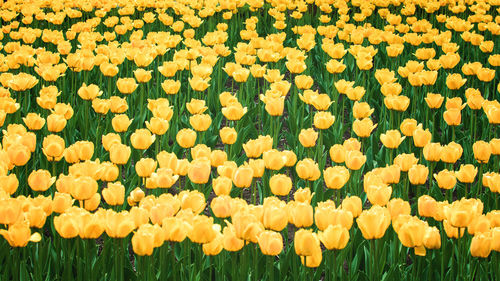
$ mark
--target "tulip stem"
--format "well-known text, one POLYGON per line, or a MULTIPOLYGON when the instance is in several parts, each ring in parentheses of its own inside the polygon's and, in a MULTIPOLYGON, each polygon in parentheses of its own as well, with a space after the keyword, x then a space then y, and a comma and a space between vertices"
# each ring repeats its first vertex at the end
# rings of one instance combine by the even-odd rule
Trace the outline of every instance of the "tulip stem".
POLYGON ((270 277, 269 279, 270 281, 274 281, 274 256, 268 256, 267 259, 268 263, 267 264, 269 276, 270 277))
POLYGON ((481 196, 482 186, 482 180, 483 168, 483 164, 481 163, 479 163, 479 170, 477 184, 476 198, 480 199, 479 198, 480 194, 481 196))

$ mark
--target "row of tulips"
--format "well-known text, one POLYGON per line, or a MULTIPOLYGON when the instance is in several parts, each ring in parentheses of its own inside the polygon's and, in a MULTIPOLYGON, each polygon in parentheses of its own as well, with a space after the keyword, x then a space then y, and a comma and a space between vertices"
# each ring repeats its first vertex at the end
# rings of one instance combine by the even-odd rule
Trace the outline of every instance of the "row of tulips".
POLYGON ((290 1, 259 0, 237 1, 42 1, 24 2, 9 0, 0 7, 0 124, 2 128, 0 152, 0 202, 2 280, 88 279, 93 280, 276 280, 329 280, 432 279, 495 279, 500 270, 498 266, 500 223, 498 211, 500 153, 499 65, 500 3, 496 0, 462 1, 348 1, 344 0, 290 1))

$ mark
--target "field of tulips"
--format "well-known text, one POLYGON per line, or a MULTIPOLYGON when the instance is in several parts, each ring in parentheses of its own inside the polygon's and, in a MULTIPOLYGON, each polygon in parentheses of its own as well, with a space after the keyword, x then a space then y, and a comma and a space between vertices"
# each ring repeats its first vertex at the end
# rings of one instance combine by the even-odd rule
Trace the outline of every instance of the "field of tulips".
POLYGON ((0 4, 0 265, 0 280, 117 280, 468 280, 496 280, 500 274, 500 73, 500 0, 43 0, 7 0, 0 4))

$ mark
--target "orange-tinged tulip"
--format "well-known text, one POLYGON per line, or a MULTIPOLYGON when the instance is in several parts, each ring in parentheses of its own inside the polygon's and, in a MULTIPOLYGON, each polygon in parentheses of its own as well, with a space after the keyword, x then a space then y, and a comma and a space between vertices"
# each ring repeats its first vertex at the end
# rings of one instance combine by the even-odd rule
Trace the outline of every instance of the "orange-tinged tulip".
POLYGON ((253 169, 248 165, 243 165, 239 167, 233 172, 232 178, 234 185, 239 188, 247 188, 251 186, 253 179, 253 169))
POLYGON ((314 181, 318 179, 321 175, 318 165, 315 161, 309 158, 305 158, 307 159, 300 160, 296 165, 296 170, 297 174, 300 178, 305 180, 314 181))
POLYGON ((236 141, 237 137, 237 133, 235 129, 231 127, 225 127, 221 129, 220 130, 219 132, 222 143, 227 144, 234 144, 236 141))
POLYGON ((352 110, 353 114, 353 117, 357 119, 362 119, 370 117, 371 115, 374 111, 374 109, 370 107, 370 105, 366 102, 360 102, 356 101, 353 106, 352 110))
POLYGON ((31 234, 31 231, 29 223, 27 220, 19 220, 19 221, 9 226, 7 230, 4 229, 0 230, 0 234, 5 238, 11 247, 24 247, 30 242, 38 242, 42 239, 39 233, 31 234))

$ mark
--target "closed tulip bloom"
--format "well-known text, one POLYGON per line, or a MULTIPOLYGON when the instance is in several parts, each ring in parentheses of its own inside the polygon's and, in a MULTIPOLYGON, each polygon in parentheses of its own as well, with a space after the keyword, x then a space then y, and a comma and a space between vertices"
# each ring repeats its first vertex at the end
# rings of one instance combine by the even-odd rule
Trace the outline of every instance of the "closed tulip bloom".
POLYGON ((356 101, 353 106, 352 113, 353 111, 353 117, 357 119, 362 119, 370 117, 374 110, 375 109, 371 108, 369 104, 365 102, 358 102, 356 101))
POLYGON ((67 121, 63 115, 52 113, 47 118, 47 129, 51 132, 60 132, 66 127, 67 121))
POLYGON ((169 128, 169 124, 168 120, 157 117, 153 117, 149 120, 151 121, 146 121, 146 126, 153 134, 158 135, 164 135, 167 131, 169 128))
POLYGON ((491 223, 489 219, 488 219, 486 215, 479 215, 481 216, 476 216, 471 222, 468 227, 468 233, 472 235, 475 235, 479 233, 483 233, 487 232, 491 230, 491 223))
POLYGON ((380 88, 381 92, 385 97, 392 96, 398 96, 401 94, 402 90, 402 88, 401 84, 393 82, 394 83, 386 83, 382 84, 380 88))
POLYGON ((191 181, 196 184, 204 184, 208 182, 210 175, 211 168, 209 159, 204 158, 199 158, 201 159, 196 159, 192 161, 189 165, 188 172, 188 176, 191 181))
POLYGON ((477 174, 477 167, 471 164, 467 164, 465 165, 461 164, 460 167, 459 171, 456 171, 455 174, 458 180, 463 183, 473 183, 477 174))
POLYGON ((429 108, 434 109, 440 108, 444 100, 444 97, 441 95, 440 94, 428 93, 425 99, 426 102, 429 108))
MULTIPOLYGON (((22 144, 18 143, 14 143, 7 148, 8 161, 14 165, 17 166, 23 166, 28 162, 31 157, 31 153, 30 149, 26 146, 22 144)), ((44 150, 44 154, 48 157, 49 160, 49 156, 46 155, 44 150)), ((61 157, 62 159, 62 154, 61 157)))
POLYGON ((295 253, 299 256, 312 256, 314 252, 314 248, 319 246, 319 240, 316 235, 316 234, 309 230, 303 229, 299 229, 301 230, 296 231, 294 237, 294 245, 295 253))
POLYGON ((474 235, 471 241, 470 250, 471 256, 476 257, 487 258, 491 252, 492 248, 492 241, 491 233, 480 233, 475 235, 474 235))
POLYGON ((465 93, 467 100, 467 104, 471 110, 478 110, 482 109, 482 105, 484 101, 484 99, 482 96, 480 91, 476 89, 470 88, 468 88, 465 92, 465 93))
POLYGON ((122 165, 127 163, 130 157, 131 152, 131 148, 129 146, 122 144, 118 143, 120 144, 114 144, 114 145, 110 147, 109 151, 110 159, 111 162, 118 165, 122 165))
POLYGON ((384 134, 380 134, 380 139, 384 146, 391 149, 395 149, 398 148, 401 143, 406 137, 402 137, 399 131, 397 130, 389 130, 384 134))
POLYGON ((119 205, 123 205, 125 194, 125 187, 119 182, 115 182, 117 183, 108 183, 107 188, 102 189, 102 196, 108 205, 114 206, 119 205))
POLYGON ((45 191, 54 183, 56 179, 55 177, 51 177, 50 173, 46 170, 40 169, 41 170, 32 171, 29 176, 28 179, 28 184, 33 191, 45 191))
POLYGON ((345 248, 350 238, 348 230, 344 227, 340 225, 330 225, 322 232, 318 232, 318 237, 324 246, 329 250, 340 250, 345 248))
POLYGON ((282 231, 288 224, 288 215, 286 209, 281 206, 277 205, 275 206, 270 206, 264 207, 263 222, 264 227, 275 231, 282 231))
POLYGON ((391 218, 392 221, 396 220, 398 216, 403 215, 410 215, 411 213, 411 207, 408 201, 404 201, 403 199, 397 198, 392 198, 387 204, 387 208, 390 212, 391 218))
POLYGON ((101 202, 101 195, 98 193, 94 193, 90 199, 84 200, 84 206, 85 210, 90 211, 95 211, 99 206, 101 202))
POLYGON ((150 256, 153 254, 154 246, 154 233, 146 228, 142 227, 139 227, 138 231, 135 232, 131 240, 132 246, 134 253, 140 256, 150 256))
POLYGON ((231 214, 231 197, 227 195, 222 195, 216 197, 212 199, 210 206, 215 217, 220 218, 226 218, 230 216, 231 214))
POLYGON ((223 232, 223 248, 228 251, 233 252, 239 251, 244 245, 244 240, 237 238, 235 232, 234 228, 229 222, 228 226, 224 227, 223 232))
POLYGON ((191 129, 182 129, 180 130, 179 130, 176 136, 176 140, 179 145, 184 148, 189 148, 193 147, 197 136, 195 131, 191 129))
POLYGON ((369 185, 367 190, 366 191, 368 200, 374 205, 383 206, 384 206, 388 203, 392 193, 392 187, 388 185, 382 185, 384 184, 380 185, 369 185))
POLYGON ((110 110, 112 113, 116 113, 118 114, 123 113, 128 110, 128 104, 125 98, 121 98, 117 96, 111 96, 109 100, 110 102, 110 110))
POLYGON ((0 189, 1 190, 5 191, 8 195, 11 195, 15 193, 16 192, 19 185, 19 182, 16 175, 12 173, 12 174, 0 176, 0 187, 3 189, 0 189))
POLYGON ((442 161, 446 163, 454 163, 460 159, 462 155, 463 151, 463 149, 461 145, 457 143, 453 142, 452 142, 447 145, 443 146, 442 152, 441 155, 441 161, 442 161))
POLYGON ((151 72, 153 71, 146 71, 145 69, 139 68, 133 71, 134 75, 134 76, 139 83, 145 83, 149 81, 152 77, 151 72))
POLYGON ((205 79, 200 76, 193 76, 193 77, 188 79, 190 85, 193 90, 202 92, 206 90, 210 85, 209 82, 210 82, 210 78, 205 79))
POLYGON ((423 245, 428 249, 439 249, 441 246, 441 236, 438 228, 434 227, 427 227, 423 238, 423 245))
POLYGON ((419 164, 415 164, 409 169, 408 174, 409 179, 412 185, 424 185, 428 177, 429 172, 428 168, 424 165, 419 164))
POLYGON ((38 114, 36 113, 29 113, 25 116, 27 117, 22 117, 23 121, 30 131, 31 130, 35 130, 33 131, 40 130, 45 124, 45 119, 38 114))
POLYGON ((128 128, 132 122, 127 115, 123 114, 119 114, 112 118, 112 126, 114 131, 117 132, 125 132, 129 129, 128 128))
POLYGON ((398 231, 398 237, 401 242, 403 246, 411 248, 420 247, 423 245, 423 240, 428 224, 420 219, 412 217, 408 221, 401 226, 398 231))
POLYGON ((424 158, 428 161, 432 162, 436 162, 440 161, 441 157, 442 147, 440 143, 432 143, 430 142, 426 144, 423 149, 424 158))
POLYGON ((448 74, 447 78, 446 79, 446 83, 447 87, 451 90, 456 90, 460 88, 464 85, 467 80, 468 79, 462 78, 462 76, 460 74, 456 73, 452 74, 448 74))
POLYGON ((409 98, 405 96, 399 96, 389 95, 384 98, 384 103, 386 107, 390 110, 400 111, 401 112, 406 111, 410 103, 410 98, 409 98))
POLYGON ((59 161, 63 156, 65 148, 65 143, 64 139, 59 136, 52 134, 47 136, 46 136, 43 141, 43 146, 42 150, 48 161, 59 161))
POLYGON ((258 240, 259 247, 264 255, 275 256, 279 255, 282 252, 283 248, 283 240, 282 236, 279 232, 271 231, 267 230, 260 233, 258 240))
POLYGON ((211 117, 207 114, 197 114, 190 117, 189 121, 191 125, 196 131, 200 131, 202 132, 207 130, 210 126, 212 121, 211 117))
POLYGON ((418 198, 418 210, 419 216, 424 217, 433 217, 435 213, 436 213, 438 208, 438 204, 436 200, 433 198, 427 195, 423 195, 418 198))
POLYGON ((336 163, 344 163, 345 161, 346 150, 344 146, 339 144, 334 144, 329 150, 329 154, 332 161, 336 163))
MULTIPOLYGON (((449 238, 453 238, 458 239, 459 237, 459 228, 452 226, 448 220, 446 218, 444 221, 443 219, 443 224, 445 232, 449 238)), ((463 236, 465 232, 465 228, 460 228, 460 237, 464 237, 463 236)))
POLYGON ((358 170, 363 166, 366 161, 366 156, 361 153, 362 152, 355 150, 351 150, 353 151, 348 151, 346 154, 346 158, 345 163, 348 169, 353 170, 358 170))
POLYGON ((235 229, 236 236, 240 239, 257 243, 259 234, 265 230, 262 224, 256 216, 248 212, 244 212, 240 211, 235 214, 232 217, 233 224, 235 229))
POLYGON ((291 178, 286 175, 282 174, 275 174, 270 178, 269 183, 270 188, 272 193, 275 195, 280 196, 284 196, 288 195, 292 187, 292 182, 291 178))
POLYGON ((119 78, 116 83, 116 85, 121 94, 130 94, 133 92, 134 92, 138 85, 135 80, 134 78, 119 78))
POLYGON ((400 129, 403 134, 408 137, 412 137, 414 133, 414 132, 417 128, 418 124, 416 120, 411 118, 404 119, 400 126, 400 129))
POLYGON ((130 137, 130 139, 132 146, 136 149, 144 150, 149 148, 156 138, 154 134, 153 136, 150 131, 146 129, 137 129, 130 137))
POLYGON ((165 241, 182 242, 186 238, 187 234, 191 229, 191 225, 187 222, 180 218, 172 217, 165 217, 162 222, 162 228, 165 233, 165 241))
POLYGON ((180 89, 181 85, 180 81, 176 80, 168 79, 161 83, 161 86, 164 91, 167 95, 173 95, 177 94, 180 89))
POLYGON ((297 228, 310 227, 313 223, 313 210, 312 206, 308 203, 304 202, 297 202, 289 211, 289 215, 292 220, 292 222, 297 228))
POLYGON ((452 108, 447 110, 443 113, 443 117, 446 123, 450 126, 457 126, 461 124, 461 111, 460 109, 452 108))
POLYGON ((394 160, 394 164, 398 165, 400 167, 401 171, 405 172, 409 171, 409 170, 413 165, 418 163, 418 159, 415 157, 413 153, 409 154, 401 154, 395 157, 394 160))
POLYGON ((233 121, 237 121, 241 119, 246 113, 247 111, 247 107, 244 107, 237 101, 233 102, 232 102, 226 106, 221 109, 222 114, 229 120, 233 121))
POLYGON ((96 181, 97 180, 95 180, 89 176, 82 176, 75 179, 72 186, 70 188, 70 193, 74 199, 79 200, 85 200, 89 199, 96 193, 98 189, 98 185, 96 181))
POLYGON ((431 132, 427 129, 423 130, 421 127, 417 127, 413 133, 413 140, 415 147, 419 147, 421 148, 431 142, 432 136, 431 132))
POLYGON ((364 238, 368 240, 375 239, 379 239, 383 237, 386 231, 390 224, 390 213, 386 208, 378 206, 374 206, 368 210, 363 211, 357 219, 358 225, 362 233, 364 238))
POLYGON ((253 169, 248 165, 243 165, 239 167, 233 172, 232 178, 234 185, 239 188, 247 188, 251 186, 253 179, 253 169))
POLYGON ((317 207, 315 209, 314 220, 315 218, 315 223, 319 230, 324 230, 330 225, 340 225, 348 229, 352 228, 353 220, 353 216, 351 212, 343 209, 336 209, 333 201, 327 200, 329 201, 319 202, 317 207))
POLYGON ((277 171, 282 169, 286 163, 286 156, 281 152, 274 149, 270 150, 263 153, 263 159, 265 163, 266 169, 275 170, 277 171))
POLYGON ((296 166, 296 170, 297 174, 300 178, 305 180, 314 181, 318 179, 321 175, 318 165, 315 161, 309 158, 307 158, 298 162, 296 166))
POLYGON ((318 132, 317 132, 312 128, 308 128, 310 129, 302 129, 299 135, 299 140, 303 147, 313 147, 316 145, 316 141, 318 137, 318 132))
POLYGON ((365 138, 369 137, 374 129, 377 127, 377 124, 374 125, 372 120, 369 118, 365 118, 361 120, 357 119, 353 122, 353 130, 356 134, 358 137, 365 138))
POLYGON ((88 85, 88 87, 84 82, 83 84, 78 91, 78 95, 84 100, 92 100, 96 98, 97 97, 102 95, 102 92, 97 85, 93 84, 88 85))
POLYGON ((124 238, 128 236, 135 228, 135 223, 131 216, 130 216, 128 212, 124 211, 117 213, 112 210, 107 210, 104 216, 104 220, 105 230, 107 235, 112 238, 124 238))
POLYGON ((324 180, 327 187, 327 188, 334 189, 339 189, 343 187, 348 181, 350 176, 349 171, 348 169, 342 166, 336 166, 332 167, 328 167, 323 173, 324 180))
POLYGON ((321 112, 316 112, 314 116, 314 126, 322 131, 331 127, 335 120, 335 118, 330 112, 326 111, 319 111, 321 112))
POLYGON ((136 162, 135 166, 135 170, 138 176, 143 178, 151 176, 151 175, 155 170, 157 166, 157 162, 154 159, 150 158, 141 158, 140 160, 136 162))
POLYGON ((473 148, 474 158, 480 163, 488 163, 489 159, 491 155, 491 148, 490 144, 484 141, 477 141, 473 144, 473 148))
POLYGON ((216 236, 211 242, 203 244, 202 247, 203 253, 208 256, 215 256, 219 254, 222 251, 223 247, 223 236, 220 232, 220 225, 214 225, 213 227, 216 233, 216 236))
POLYGON ((221 176, 212 180, 212 187, 214 191, 217 196, 224 195, 229 195, 230 191, 232 187, 232 182, 231 178, 223 176, 221 176))
POLYGON ((237 137, 237 133, 235 129, 231 127, 225 127, 221 129, 220 129, 219 133, 221 138, 222 143, 227 144, 234 144, 236 141, 237 137))
POLYGON ((54 223, 54 227, 58 233, 61 237, 67 239, 76 237, 79 234, 79 230, 77 218, 72 214, 66 213, 59 216, 54 217, 53 221, 54 223))

